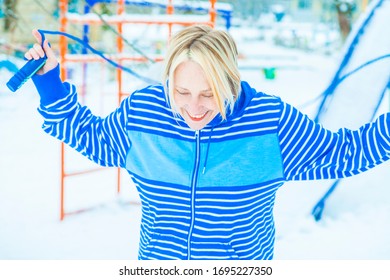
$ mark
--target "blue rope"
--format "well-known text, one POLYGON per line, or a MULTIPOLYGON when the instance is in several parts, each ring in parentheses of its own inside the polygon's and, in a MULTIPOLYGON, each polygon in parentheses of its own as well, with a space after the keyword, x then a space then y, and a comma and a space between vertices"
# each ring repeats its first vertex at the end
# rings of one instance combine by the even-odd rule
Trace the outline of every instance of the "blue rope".
POLYGON ((369 61, 361 65, 353 70, 352 70, 340 78, 338 80, 338 84, 342 82, 345 79, 363 68, 369 65, 378 61, 386 58, 390 58, 390 54, 385 54, 387 55, 383 55, 369 61))
POLYGON ((45 30, 40 29, 38 30, 42 36, 42 43, 44 39, 44 34, 57 35, 61 35, 71 39, 81 44, 93 53, 99 56, 105 60, 110 64, 115 67, 120 69, 145 82, 149 84, 154 84, 159 83, 158 81, 148 78, 139 74, 127 67, 125 67, 119 64, 105 56, 103 53, 95 49, 86 42, 79 38, 65 32, 45 30))
POLYGON ((371 20, 374 15, 376 10, 383 4, 383 0, 380 0, 373 8, 370 12, 370 13, 364 21, 361 27, 353 39, 348 49, 346 54, 343 59, 340 66, 333 79, 329 86, 325 92, 325 97, 320 105, 319 109, 315 118, 315 121, 318 122, 320 118, 320 116, 325 105, 327 98, 332 93, 340 82, 340 76, 345 67, 349 62, 351 58, 355 48, 359 41, 361 36, 364 32, 365 28, 371 20))
POLYGON ((332 185, 319 201, 318 200, 317 204, 313 207, 312 214, 314 217, 315 221, 319 221, 322 217, 322 214, 325 207, 325 203, 327 199, 333 192, 341 181, 342 180, 338 179, 332 185))
POLYGON ((41 38, 41 46, 43 49, 44 42, 46 38, 45 37, 44 32, 43 34, 42 30, 38 29, 39 34, 40 32, 41 38))
MULTIPOLYGON (((390 58, 390 52, 389 54, 383 55, 368 61, 354 69, 349 72, 338 79, 337 84, 339 84, 347 78, 351 76, 353 74, 357 72, 367 66, 383 59, 390 58)), ((302 104, 297 107, 301 109, 309 105, 310 105, 315 102, 322 97, 323 97, 329 94, 333 91, 335 87, 332 82, 332 84, 327 88, 320 94, 314 98, 310 100, 309 100, 302 104)), ((390 82, 390 74, 389 76, 389 84, 390 82)), ((375 110, 374 115, 375 115, 377 110, 375 110)))

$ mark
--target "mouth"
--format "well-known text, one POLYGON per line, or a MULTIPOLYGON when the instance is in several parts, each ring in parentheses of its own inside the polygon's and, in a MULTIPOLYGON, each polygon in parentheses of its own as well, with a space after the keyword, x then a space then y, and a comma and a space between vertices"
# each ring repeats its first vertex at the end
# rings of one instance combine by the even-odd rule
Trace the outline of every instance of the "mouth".
POLYGON ((193 115, 187 111, 186 111, 188 116, 189 116, 191 120, 197 122, 203 120, 209 111, 204 112, 206 113, 201 114, 197 114, 193 115))

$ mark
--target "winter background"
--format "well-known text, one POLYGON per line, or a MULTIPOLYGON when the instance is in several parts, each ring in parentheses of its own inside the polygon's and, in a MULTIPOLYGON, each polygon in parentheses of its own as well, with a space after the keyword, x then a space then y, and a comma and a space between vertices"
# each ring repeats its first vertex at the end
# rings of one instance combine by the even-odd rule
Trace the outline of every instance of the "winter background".
MULTIPOLYGON (((18 92, 12 93, 4 85, 13 74, 2 67, 0 75, 0 259, 77 259, 137 259, 139 228, 141 213, 138 196, 128 175, 122 172, 121 193, 116 192, 116 168, 106 168, 91 174, 66 178, 65 203, 66 211, 70 212, 82 209, 91 209, 76 215, 69 215, 61 222, 59 218, 60 188, 60 143, 55 139, 48 136, 41 130, 42 120, 37 111, 39 96, 30 80, 18 92)), ((322 219, 316 222, 311 214, 313 207, 328 189, 333 181, 288 182, 278 191, 274 213, 276 226, 275 260, 310 259, 361 259, 390 259, 390 161, 364 174, 343 180, 327 202, 322 219)), ((259 91, 279 96, 313 118, 321 100, 320 96, 329 84, 346 50, 329 42, 338 36, 331 30, 311 30, 304 26, 296 26, 298 32, 307 32, 314 51, 307 51, 275 45, 272 40, 281 25, 274 25, 269 29, 263 31, 243 23, 232 27, 231 33, 237 42, 241 58, 239 62, 243 80, 247 81, 259 91), (265 77, 263 70, 275 68, 275 78, 265 77)), ((82 102, 87 103, 96 114, 104 115, 114 109, 116 104, 116 84, 113 80, 114 70, 92 62, 88 67, 88 94, 82 102)), ((359 115, 373 111, 363 104, 370 99, 372 92, 359 92, 348 101, 364 100, 357 105, 337 104, 346 110, 331 116, 333 123, 341 127, 343 120, 347 119, 357 127, 363 123, 355 121, 359 115)), ((67 148, 67 168, 74 171, 93 168, 97 166, 67 148)), ((385 27, 389 25, 390 16, 384 21, 376 23, 368 28, 374 38, 390 37, 385 27)), ((151 27, 128 31, 134 37, 153 38, 166 35, 151 27)), ((379 70, 365 72, 360 85, 369 85, 380 76, 379 70)), ((71 81, 80 85, 81 66, 74 64, 71 68, 71 81)), ((130 93, 143 84, 126 73, 130 93)), ((390 104, 388 91, 378 113, 388 112, 390 104)), ((378 46, 361 43, 360 50, 364 53, 369 53, 378 46)), ((141 70, 150 77, 156 77, 157 66, 141 70)), ((344 84, 359 90, 355 80, 344 80, 344 84)), ((24 61, 2 56, 0 60, 10 59, 20 67, 24 61)), ((283 36, 286 43, 292 34, 286 30, 283 36)))

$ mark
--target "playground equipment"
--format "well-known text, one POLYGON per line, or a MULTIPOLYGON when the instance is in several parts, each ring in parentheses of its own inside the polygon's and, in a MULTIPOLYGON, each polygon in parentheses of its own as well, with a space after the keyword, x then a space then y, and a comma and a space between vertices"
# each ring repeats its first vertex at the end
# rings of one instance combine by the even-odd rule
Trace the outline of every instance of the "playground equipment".
MULTIPOLYGON (((143 0, 133 1, 125 0, 125 4, 128 5, 143 7, 156 8, 165 9, 167 12, 167 14, 173 14, 173 11, 190 12, 197 12, 205 14, 209 14, 211 10, 210 9, 210 3, 202 1, 182 1, 178 0, 172 1, 141 1, 143 0)), ((215 1, 214 7, 215 11, 209 16, 216 16, 216 14, 225 20, 225 26, 228 30, 231 26, 231 22, 232 14, 233 10, 231 4, 221 3, 215 1)), ((92 6, 97 3, 118 3, 118 0, 87 0, 87 5, 92 6)), ((210 22, 215 22, 215 18, 210 18, 210 22)), ((144 16, 141 17, 144 18, 144 16)))
MULTIPOLYGON (((382 102, 387 92, 390 88, 390 36, 383 35, 383 26, 390 26, 390 1, 382 0, 371 1, 366 11, 355 25, 345 44, 344 56, 336 73, 328 88, 324 92, 323 98, 315 119, 320 122, 329 129, 335 129, 341 126, 355 128, 374 119, 382 102)), ((326 201, 342 180, 336 180, 315 206, 312 213, 316 221, 320 220, 325 206, 326 201)))
MULTIPOLYGON (((195 6, 179 2, 174 4, 174 0, 167 0, 166 4, 161 4, 161 1, 127 1, 123 0, 111 1, 104 0, 100 1, 90 0, 86 1, 85 14, 82 15, 68 12, 68 0, 60 0, 59 4, 60 10, 60 32, 66 33, 68 24, 83 24, 83 39, 87 44, 88 40, 89 26, 93 24, 108 24, 110 27, 115 26, 115 32, 117 35, 117 49, 115 55, 108 55, 109 58, 115 61, 120 65, 127 61, 146 61, 151 60, 157 62, 163 59, 158 56, 150 58, 143 55, 139 56, 130 55, 124 51, 124 46, 125 40, 123 36, 124 26, 130 24, 164 25, 168 27, 168 33, 167 42, 171 34, 173 25, 186 26, 198 23, 203 23, 211 26, 215 26, 217 12, 222 14, 227 23, 227 27, 230 27, 231 9, 227 9, 228 6, 216 10, 216 0, 210 0, 207 8, 202 4, 195 6), (125 5, 142 5, 157 6, 166 10, 166 14, 151 17, 143 15, 127 15, 125 12, 125 5), (117 5, 117 14, 110 16, 100 16, 90 12, 93 5, 102 2, 113 4, 117 5), (208 15, 195 18, 184 15, 174 15, 175 9, 179 10, 194 9, 198 11, 207 11, 208 15)), ((67 79, 67 62, 79 62, 83 63, 95 61, 102 61, 101 57, 87 54, 86 51, 81 54, 69 54, 67 38, 61 35, 59 42, 61 73, 61 80, 67 79)), ((82 209, 74 212, 67 212, 65 208, 65 199, 66 179, 73 176, 76 176, 100 170, 102 168, 73 172, 69 172, 65 163, 66 151, 65 145, 61 142, 61 154, 60 205, 60 221, 64 220, 65 216, 83 211, 82 209)), ((124 97, 130 94, 124 90, 123 83, 123 69, 117 68, 116 72, 117 90, 117 100, 118 105, 124 97)), ((121 172, 118 167, 117 174, 117 192, 121 192, 121 172)))

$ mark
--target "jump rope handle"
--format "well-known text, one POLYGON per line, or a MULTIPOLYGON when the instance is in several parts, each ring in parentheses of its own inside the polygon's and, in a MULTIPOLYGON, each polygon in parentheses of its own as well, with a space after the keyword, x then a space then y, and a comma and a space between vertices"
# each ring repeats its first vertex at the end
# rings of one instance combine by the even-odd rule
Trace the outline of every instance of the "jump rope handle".
MULTIPOLYGON (((29 60, 19 71, 15 73, 13 77, 6 83, 7 87, 13 92, 17 91, 20 87, 38 71, 45 63, 47 59, 46 54, 45 56, 37 60, 33 59, 29 60)), ((38 30, 40 33, 42 37, 42 48, 45 38, 44 34, 38 30)))

